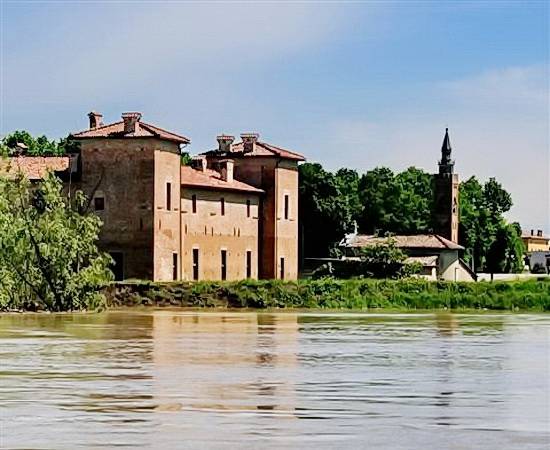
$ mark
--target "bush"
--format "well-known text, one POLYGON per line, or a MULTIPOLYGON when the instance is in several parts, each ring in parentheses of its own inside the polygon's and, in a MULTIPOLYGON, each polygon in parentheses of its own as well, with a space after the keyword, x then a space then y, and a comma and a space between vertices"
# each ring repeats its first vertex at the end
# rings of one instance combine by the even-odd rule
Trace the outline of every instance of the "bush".
POLYGON ((550 311, 550 282, 533 280, 508 282, 457 283, 440 281, 432 282, 420 279, 390 280, 352 279, 346 280, 324 278, 316 280, 282 281, 278 280, 250 280, 234 282, 178 282, 162 283, 142 282, 113 284, 107 291, 108 305, 113 306, 144 304, 142 300, 137 303, 133 295, 137 293, 139 298, 151 298, 156 306, 173 305, 192 307, 257 308, 377 309, 386 308, 406 310, 469 309, 550 311))

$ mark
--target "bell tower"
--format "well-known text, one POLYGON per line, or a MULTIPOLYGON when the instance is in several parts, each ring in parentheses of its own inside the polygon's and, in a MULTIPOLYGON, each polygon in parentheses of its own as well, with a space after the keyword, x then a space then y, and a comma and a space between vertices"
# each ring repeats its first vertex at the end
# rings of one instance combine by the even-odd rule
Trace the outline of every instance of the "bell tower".
POLYGON ((459 222, 458 205, 458 197, 459 179, 458 174, 454 174, 454 162, 451 158, 451 154, 452 150, 448 131, 447 127, 445 134, 441 150, 441 159, 439 162, 439 173, 434 175, 435 181, 435 200, 434 223, 434 232, 439 235, 458 244, 458 226, 459 222))

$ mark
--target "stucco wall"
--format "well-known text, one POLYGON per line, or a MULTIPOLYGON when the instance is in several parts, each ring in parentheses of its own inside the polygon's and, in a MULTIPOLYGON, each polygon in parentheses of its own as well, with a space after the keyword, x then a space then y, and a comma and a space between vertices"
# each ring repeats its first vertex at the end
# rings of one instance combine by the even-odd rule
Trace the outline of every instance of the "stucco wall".
POLYGON ((154 280, 167 281, 174 279, 174 254, 177 254, 176 279, 181 279, 180 205, 181 179, 181 166, 179 149, 176 144, 167 143, 162 146, 156 147, 154 152, 155 164, 154 168, 155 172, 154 221, 154 280), (167 209, 167 183, 170 183, 171 200, 170 210, 167 209))
POLYGON ((276 274, 276 278, 281 278, 281 258, 284 258, 284 279, 296 279, 298 276, 298 178, 297 163, 289 161, 282 161, 276 170, 276 191, 275 195, 276 207, 276 241, 275 260, 277 268, 276 274), (285 196, 288 196, 288 217, 285 218, 285 196))
POLYGON ((272 157, 247 157, 235 158, 235 166, 234 177, 239 180, 264 190, 265 194, 262 198, 261 211, 259 228, 261 245, 259 257, 259 278, 281 278, 281 258, 284 257, 285 261, 284 279, 296 279, 298 275, 298 173, 296 162, 272 157), (289 195, 289 219, 284 218, 284 195, 289 195))
POLYGON ((183 187, 181 197, 181 223, 183 251, 182 265, 183 269, 182 278, 186 280, 193 280, 193 248, 199 249, 199 280, 221 280, 221 249, 227 250, 227 280, 246 279, 246 251, 252 251, 251 270, 251 278, 258 278, 258 231, 259 195, 253 193, 222 191, 214 191, 183 187), (196 213, 192 212, 192 195, 196 196, 196 213), (221 215, 221 197, 225 199, 225 215, 221 215), (247 200, 250 200, 250 217, 247 216, 247 200))
POLYGON ((458 251, 450 250, 441 253, 439 257, 439 278, 449 281, 474 281, 469 271, 464 267, 460 261, 458 251))

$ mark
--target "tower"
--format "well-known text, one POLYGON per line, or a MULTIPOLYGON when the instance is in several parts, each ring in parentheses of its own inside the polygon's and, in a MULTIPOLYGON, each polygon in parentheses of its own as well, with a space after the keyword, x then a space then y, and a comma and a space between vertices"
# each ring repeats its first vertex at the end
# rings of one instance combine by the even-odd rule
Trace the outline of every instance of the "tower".
POLYGON ((459 179, 458 174, 454 174, 454 162, 451 158, 451 154, 452 150, 448 131, 447 127, 445 134, 441 150, 441 159, 439 162, 439 173, 434 175, 435 181, 435 189, 434 232, 439 235, 456 243, 458 242, 458 226, 459 222, 458 207, 458 195, 459 179))

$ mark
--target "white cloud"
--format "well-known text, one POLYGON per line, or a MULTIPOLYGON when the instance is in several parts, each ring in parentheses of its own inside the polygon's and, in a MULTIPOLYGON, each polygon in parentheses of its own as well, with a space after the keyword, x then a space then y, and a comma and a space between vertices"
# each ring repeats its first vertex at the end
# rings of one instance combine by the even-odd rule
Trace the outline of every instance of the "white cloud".
POLYGON ((94 6, 81 5, 78 9, 62 12, 67 5, 49 5, 40 18, 41 28, 48 29, 48 33, 38 34, 36 43, 22 48, 17 44, 37 32, 34 21, 18 23, 16 34, 7 36, 3 70, 5 81, 7 102, 33 102, 36 98, 50 101, 79 102, 88 97, 99 99, 137 95, 163 87, 164 80, 177 81, 172 90, 184 90, 189 82, 208 80, 223 72, 227 77, 248 70, 254 70, 255 65, 269 61, 279 61, 304 50, 334 33, 341 24, 342 15, 336 7, 320 7, 310 4, 258 4, 183 3, 135 4, 126 2, 121 4, 94 6))
POLYGON ((543 65, 530 65, 532 66, 514 67, 487 71, 473 77, 441 83, 438 88, 452 95, 456 100, 469 104, 475 104, 484 103, 488 105, 512 106, 517 104, 530 107, 547 107, 548 101, 548 69, 543 65))

